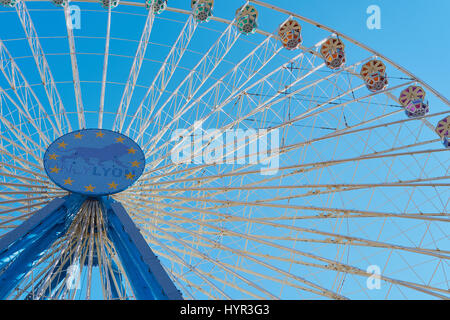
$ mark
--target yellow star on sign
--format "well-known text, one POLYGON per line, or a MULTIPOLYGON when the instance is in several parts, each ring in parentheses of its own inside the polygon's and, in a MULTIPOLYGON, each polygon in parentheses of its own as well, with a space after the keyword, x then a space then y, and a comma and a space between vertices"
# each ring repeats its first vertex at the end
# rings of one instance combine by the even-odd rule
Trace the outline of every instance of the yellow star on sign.
POLYGON ((76 139, 81 139, 83 135, 80 133, 78 133, 74 135, 76 139))
POLYGON ((135 154, 136 150, 134 148, 130 148, 129 150, 128 148, 128 153, 131 154, 135 154))
POLYGON ((136 161, 132 162, 131 161, 132 167, 139 167, 140 162, 136 161))
POLYGON ((88 191, 93 192, 95 187, 90 184, 89 186, 85 186, 86 191, 88 191))
POLYGON ((56 158, 59 156, 55 154, 50 154, 49 157, 49 159, 58 160, 56 158))
POLYGON ((64 142, 58 143, 59 148, 66 148, 66 147, 68 144, 63 141, 64 142))
POLYGON ((60 173, 58 172, 62 169, 56 167, 56 166, 50 169, 52 170, 49 172, 54 173, 60 173))
POLYGON ((109 186, 109 189, 117 189, 118 184, 113 181, 113 183, 112 181, 109 185, 108 183, 109 186))
POLYGON ((124 143, 123 142, 125 139, 122 137, 118 137, 120 138, 116 138, 116 142, 124 143))
POLYGON ((73 185, 71 184, 75 181, 73 180, 69 177, 65 180, 64 181, 64 185, 68 185, 66 184, 71 185, 73 185))
POLYGON ((102 139, 104 135, 105 134, 100 131, 96 133, 96 137, 101 137, 102 139))
POLYGON ((131 172, 127 174, 126 177, 126 178, 131 180, 132 179, 133 179, 135 175, 134 176, 131 172))

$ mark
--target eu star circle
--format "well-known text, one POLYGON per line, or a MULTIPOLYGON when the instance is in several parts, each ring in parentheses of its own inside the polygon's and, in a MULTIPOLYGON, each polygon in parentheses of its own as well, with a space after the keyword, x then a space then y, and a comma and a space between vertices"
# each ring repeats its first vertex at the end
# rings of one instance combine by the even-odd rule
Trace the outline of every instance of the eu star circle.
POLYGON ((56 185, 70 192, 91 196, 101 196, 114 194, 125 190, 133 184, 143 173, 145 166, 145 156, 138 144, 125 135, 106 129, 85 129, 72 132, 62 136, 53 142, 47 149, 44 156, 44 167, 48 176, 56 185))

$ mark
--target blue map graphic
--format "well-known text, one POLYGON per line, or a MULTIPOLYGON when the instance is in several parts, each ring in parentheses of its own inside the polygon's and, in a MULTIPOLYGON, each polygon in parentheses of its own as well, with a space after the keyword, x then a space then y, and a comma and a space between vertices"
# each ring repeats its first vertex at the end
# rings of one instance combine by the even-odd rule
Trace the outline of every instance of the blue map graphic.
POLYGON ((69 133, 55 140, 47 149, 44 156, 44 167, 49 177, 55 184, 68 191, 85 195, 98 196, 113 194, 124 190, 131 186, 141 175, 145 167, 145 156, 141 148, 131 139, 119 133, 103 129, 86 129, 69 133))

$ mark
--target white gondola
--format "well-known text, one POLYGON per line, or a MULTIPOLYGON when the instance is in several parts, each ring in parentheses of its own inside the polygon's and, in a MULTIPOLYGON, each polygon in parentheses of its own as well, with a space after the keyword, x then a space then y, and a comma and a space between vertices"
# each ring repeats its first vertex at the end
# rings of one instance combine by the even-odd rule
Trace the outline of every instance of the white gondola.
POLYGON ((0 0, 0 2, 3 6, 10 7, 15 7, 16 3, 17 5, 18 0, 0 0))
POLYGON ((145 4, 146 8, 150 10, 151 9, 156 14, 161 14, 167 7, 167 0, 146 0, 145 4))
POLYGON ((214 4, 214 0, 192 0, 191 3, 192 13, 196 21, 200 23, 201 22, 208 22, 212 16, 212 12, 214 4))
POLYGON ((258 12, 254 6, 250 5, 246 5, 244 6, 239 8, 236 12, 236 22, 239 32, 246 35, 251 34, 255 32, 257 28, 257 24, 258 12))
POLYGON ((111 5, 111 9, 115 8, 119 5, 120 1, 121 0, 101 0, 101 1, 103 8, 108 9, 111 5))
POLYGON ((52 2, 55 6, 64 7, 69 3, 69 0, 51 0, 52 2))
POLYGON ((450 116, 447 116, 447 117, 438 122, 437 126, 436 127, 436 132, 443 140, 444 145, 446 148, 450 148, 450 116))
POLYGON ((326 42, 322 44, 320 51, 328 68, 335 70, 339 69, 345 64, 346 60, 345 51, 344 52, 345 47, 341 40, 336 38, 329 38, 326 42))
POLYGON ((426 94, 423 88, 419 86, 410 86, 403 90, 400 95, 399 101, 404 108, 406 113, 408 117, 413 118, 422 117, 429 112, 429 106, 428 102, 425 102, 425 96, 426 94))
POLYGON ((279 27, 278 34, 282 42, 284 48, 291 50, 297 49, 302 42, 301 31, 302 30, 301 26, 297 21, 293 20, 288 20, 279 27))
POLYGON ((377 92, 385 89, 388 85, 388 80, 386 72, 386 66, 382 61, 378 60, 371 60, 363 65, 360 74, 364 80, 368 89, 372 92, 377 92))

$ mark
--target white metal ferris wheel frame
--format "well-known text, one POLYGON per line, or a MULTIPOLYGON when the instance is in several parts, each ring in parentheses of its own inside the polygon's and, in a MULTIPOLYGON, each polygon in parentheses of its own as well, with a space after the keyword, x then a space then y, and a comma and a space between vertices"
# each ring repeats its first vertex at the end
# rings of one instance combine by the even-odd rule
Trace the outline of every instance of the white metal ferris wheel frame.
MULTIPOLYGON (((44 55, 30 17, 25 6, 19 5, 24 3, 19 2, 17 10, 32 50, 34 58, 39 69, 41 77, 47 92, 51 106, 53 106, 50 94, 56 94, 59 101, 60 107, 64 108, 44 55)), ((384 59, 401 71, 413 78, 436 95, 440 99, 449 106, 449 101, 431 87, 397 64, 372 49, 353 39, 330 28, 302 16, 260 1, 255 0, 250 2, 272 9, 299 19, 308 23, 337 35, 363 48, 377 56, 384 59)), ((130 100, 130 96, 133 91, 133 87, 136 82, 137 74, 142 63, 151 30, 153 19, 153 15, 149 12, 147 20, 144 29, 128 80, 124 91, 119 109, 120 110, 125 101, 125 116, 130 100)), ((77 105, 80 127, 84 127, 83 109, 80 89, 77 63, 72 31, 68 27, 68 35, 70 46, 70 53, 74 78, 74 84, 77 100, 77 105)), ((107 35, 107 40, 105 48, 105 61, 103 70, 102 91, 102 96, 101 101, 104 101, 105 76, 107 67, 107 60, 108 52, 109 38, 107 35)), ((195 24, 189 19, 185 27, 189 26, 189 30, 186 42, 188 42, 195 28, 195 24)), ((191 11, 168 7, 166 10, 191 15, 191 11)), ((143 8, 144 4, 132 2, 122 2, 123 5, 139 6, 143 8)), ((231 25, 232 21, 216 17, 211 19, 231 25)), ((257 32, 270 38, 274 35, 258 29, 257 32)), ((12 57, 10 58, 13 69, 18 69, 17 74, 21 74, 12 57)), ((171 55, 169 54, 164 64, 170 66, 176 66, 177 64, 171 64, 166 62, 174 51, 172 47, 171 55)), ((433 129, 426 117, 421 119, 429 128, 433 129)), ((100 109, 99 125, 101 124, 102 104, 101 102, 100 109)), ((26 89, 31 90, 25 79, 21 79, 24 81, 26 89)), ((64 114, 67 120, 67 115, 63 110, 62 112, 55 112, 55 114, 64 114)), ((107 29, 109 32, 111 19, 108 18, 108 25, 107 29)), ((181 39, 185 32, 181 32, 180 36, 177 42, 184 39, 181 39)), ((97 2, 92 0, 82 0, 78 2, 97 2)), ((308 50, 311 54, 318 55, 314 50, 308 50)), ((154 88, 153 84, 148 90, 147 95, 154 88)), ((36 2, 42 0, 27 0, 25 1, 36 2)), ((48 140, 42 133, 41 138, 48 140)), ((170 80, 170 76, 166 78, 166 83, 170 80)), ((58 130, 62 126, 58 121, 58 130)), ((182 41, 180 48, 185 48, 182 41)), ((108 17, 110 16, 111 10, 108 10, 108 17)), ((227 28, 226 32, 230 32, 231 28, 227 28)), ((217 41, 215 45, 220 45, 220 41, 217 41)), ((195 67, 191 72, 191 77, 195 70, 195 67)), ((214 61, 221 61, 220 57, 214 61)), ((154 83, 158 80, 158 75, 154 81, 154 83)), ((122 127, 124 118, 120 122, 122 127)), ((66 123, 70 128, 70 121, 66 123)), ((126 130, 129 131, 131 123, 126 130)), ((21 110, 20 105, 17 110, 21 110)), ((164 88, 163 85, 158 88, 164 88)), ((233 70, 237 70, 236 66, 233 70)), ((119 116, 120 112, 116 115, 119 116)))
MULTIPOLYGON (((25 6, 21 6, 19 1, 17 9, 29 41, 37 65, 49 99, 54 115, 65 115, 65 119, 55 119, 59 132, 62 126, 60 121, 66 120, 69 127, 70 125, 64 107, 57 91, 56 86, 47 63, 37 35, 25 6)), ((144 31, 140 40, 138 50, 134 58, 133 65, 121 101, 115 124, 115 128, 122 130, 124 122, 133 91, 148 42, 153 21, 153 14, 149 12, 144 31)), ((256 0, 248 1, 296 18, 336 35, 362 48, 376 56, 385 60, 391 65, 421 84, 449 107, 450 101, 444 97, 438 92, 396 63, 361 43, 337 31, 309 19, 288 11, 256 0)), ((77 110, 80 128, 84 127, 84 111, 81 96, 81 92, 74 38, 70 28, 68 28, 68 34, 74 81, 75 95, 77 99, 77 110)), ((195 29, 193 20, 189 19, 185 27, 188 33, 187 38, 183 31, 178 40, 181 44, 189 39, 195 29)), ((106 72, 108 63, 108 39, 105 47, 105 56, 102 81, 102 94, 101 101, 104 101, 104 89, 106 81, 106 72)), ((223 43, 218 40, 215 45, 223 46, 223 50, 227 51, 227 46, 233 43, 229 36, 233 30, 229 28, 222 34, 228 42, 223 43)), ((164 88, 164 83, 149 88, 146 96, 149 96, 152 102, 156 101, 161 96, 156 93, 154 88, 164 88)), ((30 119, 32 119, 27 112, 26 101, 22 100, 22 108, 19 104, 17 109, 30 119)), ((168 7, 166 10, 191 15, 190 11, 168 7)), ((121 5, 139 6, 143 7, 144 3, 128 2, 121 2, 121 5)), ((216 17, 211 18, 216 21, 232 25, 232 21, 216 17)), ((260 30, 256 31, 268 38, 274 37, 273 34, 260 30)), ((14 70, 19 70, 14 75, 20 75, 20 71, 12 58, 11 60, 14 70)), ((430 129, 434 129, 425 116, 422 120, 430 129)), ((25 79, 21 79, 25 84, 24 88, 33 94, 25 79)), ((110 30, 111 10, 109 10, 107 31, 110 30)), ((223 54, 218 54, 213 61, 222 61, 223 54)), ((27 138, 15 131, 11 125, 11 130, 16 133, 18 138, 27 138)), ((176 59, 172 50, 167 59, 176 59)), ((347 265, 337 265, 336 267, 346 270, 347 265)), ((361 270, 347 270, 351 272, 361 273, 361 270)), ((383 245, 393 248, 388 244, 377 243, 376 245, 383 245)), ((318 56, 317 52, 311 50, 307 51, 318 56)), ((40 133, 42 140, 46 138, 44 133, 40 133)), ((161 81, 158 75, 153 82, 161 81)), ((331 292, 327 292, 327 296, 334 297, 331 292)), ((87 1, 82 0, 78 2, 97 2, 91 0, 87 1)), ((103 124, 99 116, 99 127, 103 124)), ((195 71, 191 70, 191 76, 194 77, 195 71)), ((173 66, 178 64, 167 63, 168 66, 173 66)), ((174 70, 169 70, 167 74, 172 74, 174 70)), ((413 248, 401 248, 407 250, 413 250, 413 248)), ((130 130, 131 123, 126 130, 130 130)), ((69 18, 66 11, 66 20, 69 18)), ((170 77, 165 77, 167 82, 170 77)), ((216 53, 212 49, 211 54, 216 53)), ((152 147, 148 150, 153 152, 152 147)), ((433 255, 438 253, 429 252, 433 255)), ((148 105, 155 105, 153 102, 148 105)), ((102 107, 99 112, 102 114, 102 107)), ((234 71, 239 70, 235 67, 234 71)), ((107 37, 109 40, 109 31, 107 37)), ((415 181, 419 183, 424 181, 415 181)), ((167 211, 159 210, 165 213, 167 211)), ((266 45, 270 45, 267 41, 266 45)))
MULTIPOLYGON (((51 72, 29 14, 24 2, 40 2, 44 0, 25 0, 18 2, 16 8, 28 40, 50 103, 51 108, 54 115, 64 116, 70 131, 70 124, 51 72)), ((450 108, 450 100, 429 85, 400 65, 366 45, 332 28, 311 19, 273 5, 257 0, 250 0, 246 3, 252 3, 295 18, 340 37, 382 59, 403 73, 422 85, 450 108)), ((153 11, 149 10, 148 15, 129 75, 114 124, 114 128, 122 130, 139 72, 149 40, 154 19, 153 11)), ((73 74, 75 95, 80 128, 85 128, 84 113, 73 31, 70 27, 68 7, 65 12, 73 74)), ((111 18, 111 8, 108 12, 107 30, 104 59, 101 96, 99 110, 98 127, 102 127, 104 107, 104 101, 109 50, 109 41, 111 18)), ((186 36, 182 31, 164 64, 170 67, 178 65, 167 63, 169 58, 174 59, 173 50, 179 42, 182 53, 177 54, 180 58, 183 54, 183 44, 188 43, 197 24, 192 20, 188 20, 186 26, 189 31, 186 36)), ((183 14, 192 15, 191 11, 171 7, 167 7, 166 10, 183 14)), ((119 5, 145 7, 145 3, 122 1, 119 5)), ((278 36, 258 28, 256 32, 267 37, 279 38, 278 36)), ((231 25, 233 21, 218 17, 212 16, 212 20, 231 25)), ((158 74, 153 84, 148 90, 146 97, 153 97, 154 86, 160 74, 158 74)), ((425 125, 434 131, 434 126, 425 119, 421 119, 425 125)), ((212 57, 216 61, 222 61, 223 55, 216 55, 212 57)), ((75 2, 98 3, 94 0, 79 0, 75 2)), ((61 133, 61 118, 57 123, 59 132, 61 133)), ((128 133, 135 117, 133 117, 132 121, 127 128, 126 133, 128 133)), ((309 53, 319 56, 316 51, 310 49, 309 53)), ((175 68, 172 67, 168 74, 172 75, 175 68)), ((168 76, 165 81, 166 85, 172 77, 168 76)), ((214 55, 214 49, 207 52, 214 55)), ((220 45, 219 40, 215 45, 220 45)), ((225 32, 231 32, 228 28, 225 32)), ((155 98, 149 101, 154 102, 155 98)), ((164 89, 164 85, 159 88, 164 89)), ((148 123, 144 128, 148 127, 148 123)))
MULTIPOLYGON (((253 3, 262 7, 268 8, 298 19, 311 25, 312 25, 336 35, 366 50, 376 56, 384 60, 396 68, 417 81, 417 82, 421 84, 428 90, 434 94, 447 105, 450 106, 450 100, 445 97, 432 87, 409 71, 389 58, 380 53, 359 41, 356 40, 349 36, 323 24, 285 9, 257 0, 248 0, 249 3, 253 3)), ((193 13, 190 11, 168 6, 165 10, 189 15, 193 13)), ((133 2, 129 1, 121 1, 119 5, 125 5, 141 7, 145 7, 144 3, 133 2)), ((228 24, 232 24, 232 21, 227 19, 214 16, 211 17, 212 20, 228 24)), ((257 29, 256 32, 266 36, 273 36, 272 33, 265 31, 261 29, 257 29)), ((94 0, 77 0, 76 2, 98 3, 94 0)), ((45 0, 24 0, 27 2, 42 2, 45 0)))

